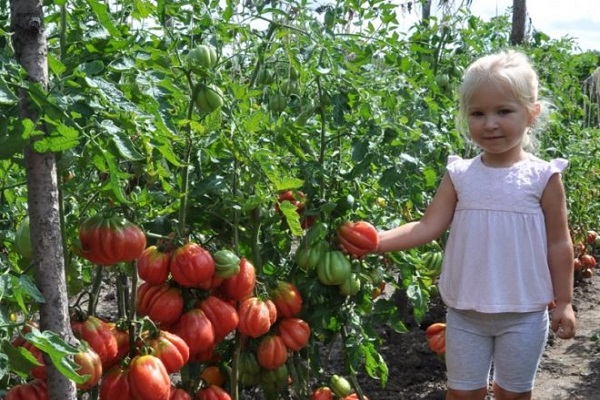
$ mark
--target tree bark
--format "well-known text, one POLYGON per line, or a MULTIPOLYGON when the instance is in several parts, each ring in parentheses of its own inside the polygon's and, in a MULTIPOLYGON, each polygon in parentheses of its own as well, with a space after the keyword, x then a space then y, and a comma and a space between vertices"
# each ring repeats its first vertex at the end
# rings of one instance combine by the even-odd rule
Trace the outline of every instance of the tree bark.
MULTIPOLYGON (((55 155, 51 153, 37 153, 33 147, 35 137, 26 146, 24 151, 27 180, 28 204, 36 283, 45 300, 40 306, 40 329, 54 332, 69 342, 74 342, 69 319, 64 260, 64 252, 61 234, 61 219, 59 209, 59 197, 55 155)), ((42 4, 40 0, 11 0, 11 26, 16 57, 27 73, 29 81, 41 84, 44 88, 48 87, 47 45, 46 40, 42 4)), ((48 390, 50 400, 76 400, 76 392, 75 383, 60 373, 46 356, 48 390)), ((38 118, 37 111, 30 104, 26 90, 21 90, 20 95, 19 113, 22 118, 37 122, 38 118)))
POLYGON ((512 45, 519 45, 524 42, 525 34, 526 17, 527 15, 526 0, 513 0, 512 25, 510 40, 512 45))

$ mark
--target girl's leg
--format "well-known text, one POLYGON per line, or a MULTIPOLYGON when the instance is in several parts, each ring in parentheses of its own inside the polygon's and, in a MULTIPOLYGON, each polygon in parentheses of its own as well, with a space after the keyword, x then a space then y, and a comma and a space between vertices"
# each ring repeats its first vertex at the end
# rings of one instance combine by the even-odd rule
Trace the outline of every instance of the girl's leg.
POLYGON ((494 345, 494 337, 481 328, 486 325, 482 321, 483 314, 474 312, 449 309, 446 318, 446 350, 445 357, 447 373, 447 400, 484 400, 487 394, 488 383, 494 345))
POLYGON ((536 374, 547 339, 548 331, 548 318, 547 311, 511 315, 512 323, 500 330, 495 340, 494 363, 494 383, 493 387, 496 400, 527 400, 531 399, 536 374))

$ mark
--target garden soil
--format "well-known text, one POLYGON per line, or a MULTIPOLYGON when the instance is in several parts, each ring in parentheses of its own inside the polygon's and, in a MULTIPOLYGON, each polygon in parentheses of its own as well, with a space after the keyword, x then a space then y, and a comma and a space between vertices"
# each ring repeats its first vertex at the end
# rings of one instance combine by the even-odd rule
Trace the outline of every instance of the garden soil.
MULTIPOLYGON (((591 279, 576 281, 574 291, 574 305, 577 317, 577 335, 571 340, 560 340, 550 333, 536 380, 533 400, 600 400, 600 343, 593 339, 600 334, 600 271, 596 271, 591 279)), ((445 396, 445 367, 443 361, 430 351, 426 343, 425 330, 432 322, 444 322, 445 309, 441 301, 437 300, 432 302, 427 316, 417 323, 411 319, 410 310, 402 317, 408 329, 406 333, 398 333, 391 330, 384 330, 379 333, 384 340, 384 345, 379 349, 389 369, 389 379, 384 387, 380 381, 360 373, 358 378, 361 388, 370 400, 443 400, 445 396)), ((98 313, 102 317, 114 320, 116 316, 114 291, 102 291, 98 313)), ((324 367, 341 372, 342 357, 340 345, 328 348, 324 367)), ((248 391, 242 394, 242 400, 262 400, 262 396, 255 391, 248 391)), ((394 294, 388 294, 394 299, 398 298, 400 309, 405 309, 406 300, 394 294)), ((114 282, 102 288, 114 286, 114 282)), ((493 400, 491 393, 488 400, 493 400)))

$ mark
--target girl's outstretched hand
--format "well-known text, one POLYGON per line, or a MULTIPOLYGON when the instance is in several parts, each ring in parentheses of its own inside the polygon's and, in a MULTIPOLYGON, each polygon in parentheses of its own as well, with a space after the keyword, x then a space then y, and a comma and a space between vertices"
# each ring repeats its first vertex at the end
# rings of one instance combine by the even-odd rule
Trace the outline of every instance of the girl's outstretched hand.
POLYGON ((336 233, 340 249, 354 258, 360 258, 377 250, 379 243, 379 237, 378 232, 374 226, 368 222, 364 221, 347 221, 338 228, 336 233))
POLYGON ((556 307, 552 310, 551 319, 551 328, 553 332, 555 332, 558 337, 562 339, 569 339, 574 337, 576 330, 576 323, 575 314, 573 309, 571 303, 556 303, 556 307))

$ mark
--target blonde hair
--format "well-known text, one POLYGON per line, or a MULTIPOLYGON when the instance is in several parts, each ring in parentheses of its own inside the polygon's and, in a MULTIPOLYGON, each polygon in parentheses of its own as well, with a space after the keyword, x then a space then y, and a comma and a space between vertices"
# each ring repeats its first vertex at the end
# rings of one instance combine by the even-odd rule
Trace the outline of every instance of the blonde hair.
POLYGON ((484 56, 476 60, 466 69, 459 90, 459 113, 457 119, 457 127, 470 142, 467 119, 467 105, 477 88, 484 84, 501 85, 509 89, 514 98, 527 109, 530 114, 535 112, 539 109, 540 113, 529 128, 528 133, 523 139, 523 147, 532 150, 537 149, 537 135, 540 129, 540 123, 550 107, 544 107, 543 101, 538 100, 539 84, 539 78, 528 57, 524 54, 514 50, 507 50, 484 56))

